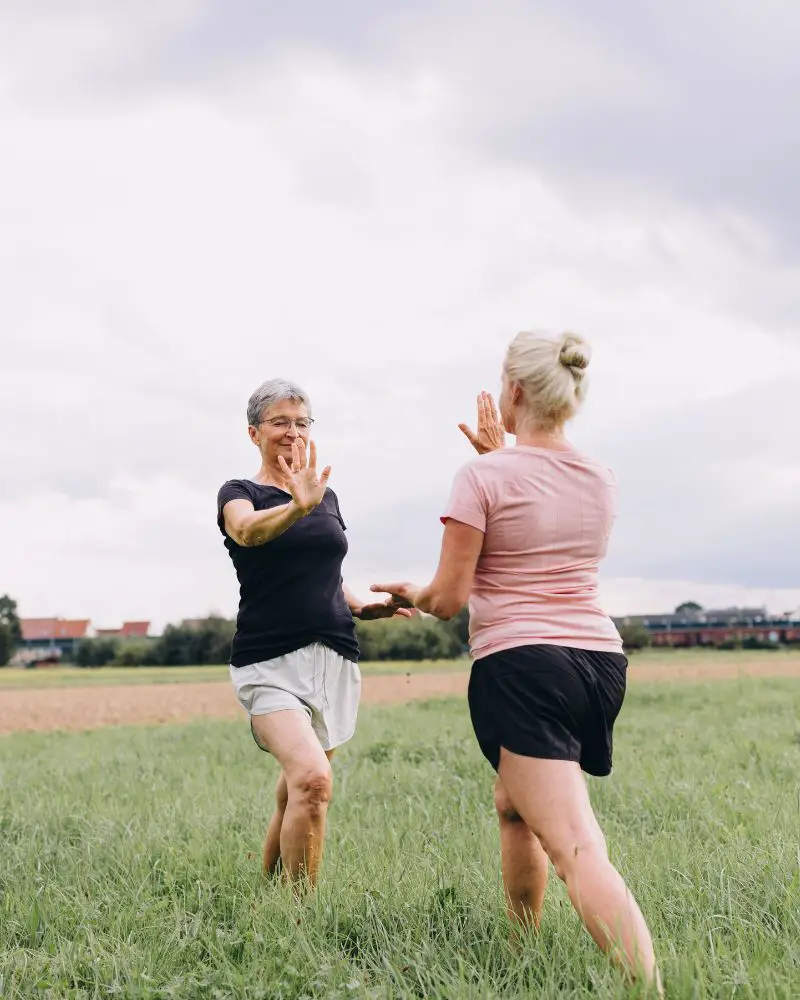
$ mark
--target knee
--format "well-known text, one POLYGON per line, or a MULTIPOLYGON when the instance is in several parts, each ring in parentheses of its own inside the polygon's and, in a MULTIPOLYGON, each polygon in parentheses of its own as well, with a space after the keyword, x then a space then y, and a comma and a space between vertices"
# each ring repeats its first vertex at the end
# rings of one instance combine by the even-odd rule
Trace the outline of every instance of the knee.
POLYGON ((332 771, 327 762, 323 764, 314 764, 300 771, 294 778, 289 793, 297 802, 301 806, 312 812, 317 812, 325 809, 332 799, 332 771))
POLYGON ((542 844, 552 863, 559 878, 567 883, 579 867, 588 863, 596 865, 608 863, 608 854, 605 840, 599 832, 589 830, 569 829, 552 837, 547 841, 543 840, 542 844))
POLYGON ((521 817, 514 807, 504 787, 498 783, 495 787, 494 799, 498 817, 501 823, 521 823, 523 822, 521 817))

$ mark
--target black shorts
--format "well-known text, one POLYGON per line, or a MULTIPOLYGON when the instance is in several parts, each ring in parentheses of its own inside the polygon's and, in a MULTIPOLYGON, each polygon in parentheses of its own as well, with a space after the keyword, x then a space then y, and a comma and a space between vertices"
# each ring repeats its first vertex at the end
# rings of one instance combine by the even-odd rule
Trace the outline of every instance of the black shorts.
POLYGON ((482 752, 497 771, 501 746, 516 754, 537 758, 576 761, 586 773, 597 776, 609 775, 612 764, 612 731, 625 696, 627 660, 624 655, 552 645, 537 644, 514 648, 489 655, 474 662, 470 678, 468 696, 472 724, 482 752))

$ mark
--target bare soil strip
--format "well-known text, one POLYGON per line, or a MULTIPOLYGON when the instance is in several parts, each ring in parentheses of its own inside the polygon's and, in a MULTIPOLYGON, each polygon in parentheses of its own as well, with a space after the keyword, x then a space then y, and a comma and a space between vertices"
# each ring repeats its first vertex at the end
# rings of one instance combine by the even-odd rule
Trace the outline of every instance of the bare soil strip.
MULTIPOLYGON (((0 734, 22 731, 85 730, 114 725, 182 723, 200 718, 245 718, 235 699, 229 683, 206 682, 167 684, 106 686, 33 690, 11 690, 0 693, 0 734)), ((636 665, 635 657, 628 672, 631 683, 708 681, 745 677, 786 677, 800 679, 800 659, 793 657, 785 659, 776 654, 772 663, 759 656, 751 660, 738 656, 735 661, 705 662, 701 659, 636 665)), ((363 676, 363 702, 367 704, 390 704, 437 697, 465 695, 469 675, 458 673, 363 676)))

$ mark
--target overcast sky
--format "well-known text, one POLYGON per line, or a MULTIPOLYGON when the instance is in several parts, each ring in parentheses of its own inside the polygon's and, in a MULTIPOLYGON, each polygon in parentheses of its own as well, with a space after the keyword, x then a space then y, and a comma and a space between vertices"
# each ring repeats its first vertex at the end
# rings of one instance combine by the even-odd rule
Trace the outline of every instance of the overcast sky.
POLYGON ((471 455, 456 423, 472 418, 476 391, 497 389, 504 346, 519 329, 577 330, 595 347, 589 402, 572 432, 576 444, 612 464, 621 480, 621 512, 603 580, 603 599, 612 613, 668 610, 684 598, 715 606, 754 601, 781 612, 800 606, 800 252, 800 7, 791 0, 705 0, 593 2, 273 2, 265 0, 163 0, 159 3, 32 0, 0 7, 0 470, 0 591, 16 596, 23 616, 89 616, 98 627, 137 617, 163 623, 212 611, 234 614, 238 588, 214 520, 216 491, 224 479, 255 474, 258 455, 247 439, 245 405, 254 386, 275 375, 295 379, 313 395, 320 458, 330 463, 351 539, 345 577, 357 591, 386 576, 425 580, 436 566, 442 509, 453 474, 471 455))

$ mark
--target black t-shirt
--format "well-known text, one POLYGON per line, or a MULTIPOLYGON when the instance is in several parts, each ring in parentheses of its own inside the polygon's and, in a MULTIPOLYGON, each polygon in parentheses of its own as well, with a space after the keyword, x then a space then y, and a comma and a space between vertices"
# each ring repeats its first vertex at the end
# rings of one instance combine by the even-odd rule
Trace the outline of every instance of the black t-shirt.
POLYGON ((354 621, 343 594, 341 569, 348 545, 336 495, 328 488, 322 501, 310 514, 296 522, 279 536, 260 546, 241 547, 225 533, 223 506, 233 499, 248 499, 257 511, 287 504, 292 497, 278 487, 261 485, 247 479, 227 481, 218 493, 218 523, 236 571, 240 586, 240 601, 236 632, 231 648, 231 664, 239 667, 281 656, 315 642, 321 642, 347 659, 357 663, 359 654, 354 621))

